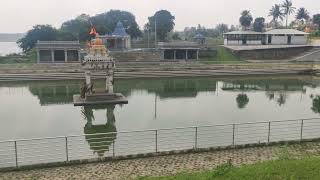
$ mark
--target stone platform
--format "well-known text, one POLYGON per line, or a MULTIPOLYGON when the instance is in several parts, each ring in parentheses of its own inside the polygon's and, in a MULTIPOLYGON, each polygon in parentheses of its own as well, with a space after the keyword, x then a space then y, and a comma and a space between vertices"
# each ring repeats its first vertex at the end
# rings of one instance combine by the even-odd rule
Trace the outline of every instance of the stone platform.
POLYGON ((265 50, 276 49, 299 48, 309 48, 314 46, 310 44, 305 44, 307 45, 224 45, 224 47, 234 51, 242 51, 259 50, 265 50))
POLYGON ((128 104, 128 100, 125 97, 125 96, 120 93, 108 94, 110 93, 94 93, 96 94, 88 95, 87 95, 85 99, 81 98, 81 96, 79 95, 74 95, 73 98, 74 106, 94 105, 98 105, 117 104, 128 104))

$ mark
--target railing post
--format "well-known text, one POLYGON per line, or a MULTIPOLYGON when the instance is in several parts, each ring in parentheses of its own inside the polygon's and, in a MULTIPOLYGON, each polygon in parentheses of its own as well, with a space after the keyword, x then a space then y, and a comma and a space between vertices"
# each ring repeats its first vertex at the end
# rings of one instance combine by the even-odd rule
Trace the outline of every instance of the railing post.
POLYGON ((271 126, 271 122, 269 122, 268 125, 268 143, 270 143, 270 138, 271 126))
POLYGON ((155 145, 156 153, 158 153, 158 130, 155 130, 155 145))
POLYGON ((16 166, 16 167, 20 166, 18 164, 18 154, 17 145, 17 141, 14 141, 15 150, 15 154, 16 166))
POLYGON ((113 151, 113 157, 115 157, 115 140, 113 140, 113 147, 112 145, 113 151))
POLYGON ((300 137, 300 141, 302 141, 303 137, 303 132, 304 120, 301 120, 301 128, 300 137))
POLYGON ((69 161, 68 148, 68 138, 66 135, 65 140, 66 154, 66 161, 68 162, 69 161))
POLYGON ((235 144, 235 124, 233 124, 233 129, 232 142, 233 147, 235 144))
POLYGON ((195 127, 195 147, 194 145, 195 149, 197 149, 197 145, 198 141, 197 143, 198 139, 198 127, 195 127))

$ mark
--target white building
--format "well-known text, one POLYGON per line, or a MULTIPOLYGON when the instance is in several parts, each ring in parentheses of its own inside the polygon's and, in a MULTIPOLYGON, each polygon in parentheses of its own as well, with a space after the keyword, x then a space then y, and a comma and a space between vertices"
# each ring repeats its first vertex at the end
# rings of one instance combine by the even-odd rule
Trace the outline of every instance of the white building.
POLYGON ((226 33, 224 33, 224 45, 307 45, 308 43, 308 36, 309 34, 304 32, 293 29, 274 29, 263 33, 251 31, 234 31, 226 33))
POLYGON ((282 45, 286 44, 293 45, 304 45, 308 44, 308 36, 309 34, 304 32, 293 29, 274 29, 264 33, 265 35, 266 40, 266 44, 282 45))

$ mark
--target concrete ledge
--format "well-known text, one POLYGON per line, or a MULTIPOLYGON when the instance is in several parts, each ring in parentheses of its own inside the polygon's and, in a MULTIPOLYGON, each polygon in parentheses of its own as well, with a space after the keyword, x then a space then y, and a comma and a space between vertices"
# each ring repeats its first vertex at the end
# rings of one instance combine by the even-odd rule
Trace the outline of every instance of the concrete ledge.
POLYGON ((236 150, 248 148, 261 147, 268 147, 286 145, 291 145, 305 143, 316 142, 320 142, 320 138, 313 138, 315 139, 296 140, 288 141, 284 141, 265 143, 257 143, 240 145, 228 146, 213 147, 205 148, 197 148, 181 150, 167 151, 160 152, 156 153, 149 153, 130 155, 123 156, 107 157, 89 159, 77 160, 73 160, 66 162, 47 163, 24 166, 5 168, 0 168, 0 172, 18 171, 48 168, 77 165, 84 164, 115 161, 128 160, 132 159, 145 158, 164 156, 177 155, 181 154, 196 153, 211 152, 227 150, 236 150))
POLYGON ((243 59, 260 60, 286 60, 291 59, 304 53, 312 49, 314 47, 312 46, 277 46, 273 46, 268 48, 266 47, 262 48, 256 47, 246 46, 244 47, 227 47, 228 50, 233 54, 238 57, 243 59))
POLYGON ((309 47, 315 47, 312 45, 305 44, 307 45, 224 45, 224 47, 230 49, 234 51, 238 51, 255 50, 260 50, 277 49, 281 49, 294 48, 309 47))
POLYGON ((128 104, 128 101, 122 94, 118 93, 119 94, 115 94, 114 98, 97 100, 92 99, 90 100, 86 100, 81 98, 80 95, 74 95, 73 98, 74 106, 78 106, 93 105, 110 104, 128 104))

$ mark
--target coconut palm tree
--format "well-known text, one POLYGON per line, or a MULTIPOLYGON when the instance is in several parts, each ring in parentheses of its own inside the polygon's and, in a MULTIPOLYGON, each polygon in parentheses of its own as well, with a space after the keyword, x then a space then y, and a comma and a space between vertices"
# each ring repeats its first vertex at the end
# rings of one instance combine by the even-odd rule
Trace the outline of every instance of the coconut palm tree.
POLYGON ((304 8, 299 8, 296 15, 296 19, 304 23, 310 19, 310 16, 308 11, 304 8))
POLYGON ((250 12, 251 11, 245 10, 241 13, 241 16, 239 20, 241 25, 242 25, 244 29, 248 29, 246 28, 250 27, 251 24, 253 20, 253 18, 250 12))
POLYGON ((297 8, 293 7, 292 1, 290 0, 284 0, 282 5, 281 5, 283 12, 283 13, 286 17, 286 27, 288 27, 288 19, 289 15, 290 15, 295 12, 295 9, 297 8))
POLYGON ((277 28, 278 24, 278 20, 279 18, 282 22, 283 18, 283 12, 282 14, 280 5, 276 4, 275 4, 269 12, 269 16, 273 17, 272 18, 272 21, 275 25, 277 28))

